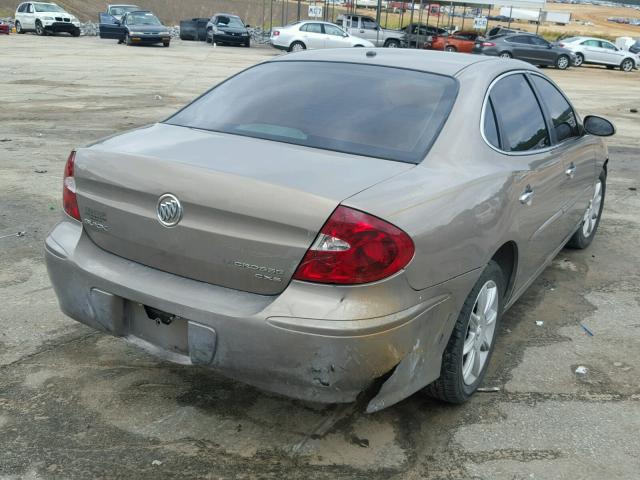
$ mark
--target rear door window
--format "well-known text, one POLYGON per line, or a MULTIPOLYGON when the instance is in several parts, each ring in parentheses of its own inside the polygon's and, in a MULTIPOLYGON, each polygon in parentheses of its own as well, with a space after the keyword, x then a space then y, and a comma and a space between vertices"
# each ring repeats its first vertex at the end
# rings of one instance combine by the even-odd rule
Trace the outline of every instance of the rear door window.
POLYGON ((532 75, 531 78, 540 95, 539 96, 544 104, 551 117, 551 121, 558 144, 570 138, 580 136, 578 124, 576 116, 571 106, 566 99, 556 87, 547 80, 537 75, 532 75))
POLYGON ((530 37, 525 35, 520 35, 522 36, 513 36, 508 38, 507 41, 513 43, 525 44, 529 45, 533 43, 532 42, 530 37))
POLYGON ((419 164, 423 159, 442 128, 456 99, 459 83, 452 77, 396 68, 368 65, 328 62, 296 61, 276 61, 258 65, 243 72, 216 87, 166 121, 170 124, 354 154, 419 164))
POLYGON ((503 78, 494 85, 490 94, 490 98, 495 110, 499 123, 502 127, 502 150, 513 152, 523 152, 539 150, 550 146, 550 139, 541 109, 532 89, 524 75, 520 74, 514 74, 503 78))
POLYGON ((322 28, 322 24, 314 23, 309 23, 304 25, 299 29, 302 31, 313 33, 323 33, 322 28))

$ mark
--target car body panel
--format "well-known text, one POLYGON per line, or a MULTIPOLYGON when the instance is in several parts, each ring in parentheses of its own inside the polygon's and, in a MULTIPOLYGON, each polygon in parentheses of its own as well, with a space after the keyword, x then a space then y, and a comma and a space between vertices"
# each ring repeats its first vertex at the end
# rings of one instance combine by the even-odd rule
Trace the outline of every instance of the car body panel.
POLYGON ((479 34, 475 32, 467 32, 461 31, 459 32, 455 32, 449 36, 434 36, 429 47, 434 50, 444 50, 448 47, 455 49, 456 52, 463 53, 472 53, 476 40, 479 36, 479 34))
POLYGON ((377 49, 374 57, 356 49, 298 52, 271 59, 271 63, 315 61, 360 63, 427 71, 456 77, 460 86, 457 99, 442 130, 423 161, 415 165, 338 153, 281 143, 165 125, 153 126, 108 139, 77 152, 77 192, 83 218, 107 204, 117 240, 101 238, 96 226, 66 218, 46 238, 47 267, 63 311, 81 322, 125 338, 171 360, 207 366, 261 388, 308 400, 327 402, 350 402, 380 377, 386 380, 368 406, 368 412, 385 408, 429 384, 439 376, 443 353, 464 300, 497 250, 509 243, 515 250, 515 262, 504 304, 510 307, 562 247, 580 223, 577 214, 587 210, 588 196, 608 154, 602 140, 587 134, 534 151, 502 152, 485 140, 482 128, 487 95, 496 81, 511 75, 543 75, 525 62, 441 52, 377 49), (211 255, 233 261, 233 236, 239 252, 274 260, 268 245, 251 249, 271 232, 272 245, 290 244, 290 264, 313 239, 321 224, 338 204, 367 212, 395 225, 409 235, 415 244, 415 257, 402 271, 374 283, 347 286, 325 285, 287 279, 284 286, 246 289, 249 280, 233 283, 222 275, 214 281, 191 278, 194 273, 181 271, 179 261, 163 267, 159 258, 139 261, 154 240, 163 247, 162 256, 211 250, 211 255), (185 215, 183 232, 151 224, 155 202, 160 194, 177 189, 200 219, 196 223, 185 215), (248 216, 249 243, 234 232, 224 243, 202 231, 241 225, 248 216), (160 309, 180 324, 170 333, 157 332, 163 328, 142 306, 160 309), (144 241, 123 254, 109 252, 119 243, 144 241), (529 185, 537 192, 530 205, 522 202, 521 194, 529 185), (573 162, 579 169, 570 176, 565 169, 573 162), (183 235, 193 228, 193 240, 183 235))

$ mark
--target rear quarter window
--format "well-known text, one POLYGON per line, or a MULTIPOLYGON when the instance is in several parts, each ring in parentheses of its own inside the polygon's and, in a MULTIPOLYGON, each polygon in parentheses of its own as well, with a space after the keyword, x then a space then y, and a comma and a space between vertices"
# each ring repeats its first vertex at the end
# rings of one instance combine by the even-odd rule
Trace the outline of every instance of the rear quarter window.
POLYGON ((458 88, 457 81, 451 77, 397 68, 335 62, 280 61, 261 64, 244 71, 213 89, 166 121, 170 124, 300 145, 417 164, 423 159, 443 126, 456 99, 458 88))

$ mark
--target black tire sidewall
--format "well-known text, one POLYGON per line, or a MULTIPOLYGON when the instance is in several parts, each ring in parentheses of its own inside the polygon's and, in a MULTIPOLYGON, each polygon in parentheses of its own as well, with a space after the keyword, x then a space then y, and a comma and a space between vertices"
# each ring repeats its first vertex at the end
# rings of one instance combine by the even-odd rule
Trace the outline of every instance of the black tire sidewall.
POLYGON ((584 221, 581 222, 578 228, 567 244, 568 247, 578 249, 585 249, 590 245, 597 233, 602 216, 602 214, 604 207, 606 195, 606 175, 603 169, 599 177, 601 185, 602 198, 597 220, 593 230, 589 236, 590 237, 585 237, 582 230, 584 221))
POLYGON ((489 365, 495 346, 499 330, 502 314, 504 302, 504 296, 506 289, 504 275, 497 262, 491 261, 487 266, 481 276, 468 296, 457 321, 463 323, 463 334, 460 340, 456 346, 460 361, 458 367, 458 371, 459 387, 466 398, 470 397, 477 389, 483 380, 489 365), (482 371, 474 383, 470 385, 465 385, 462 373, 463 359, 462 353, 467 330, 471 315, 472 310, 479 292, 483 285, 489 280, 493 280, 496 284, 498 288, 498 311, 495 323, 495 329, 491 345, 482 371))

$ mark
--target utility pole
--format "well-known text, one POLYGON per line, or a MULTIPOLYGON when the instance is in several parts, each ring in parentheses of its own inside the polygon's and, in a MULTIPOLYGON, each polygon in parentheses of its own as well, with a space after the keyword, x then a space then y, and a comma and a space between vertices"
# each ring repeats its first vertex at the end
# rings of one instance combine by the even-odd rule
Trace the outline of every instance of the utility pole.
POLYGON ((301 19, 301 0, 298 0, 297 3, 297 21, 299 22, 301 19))

